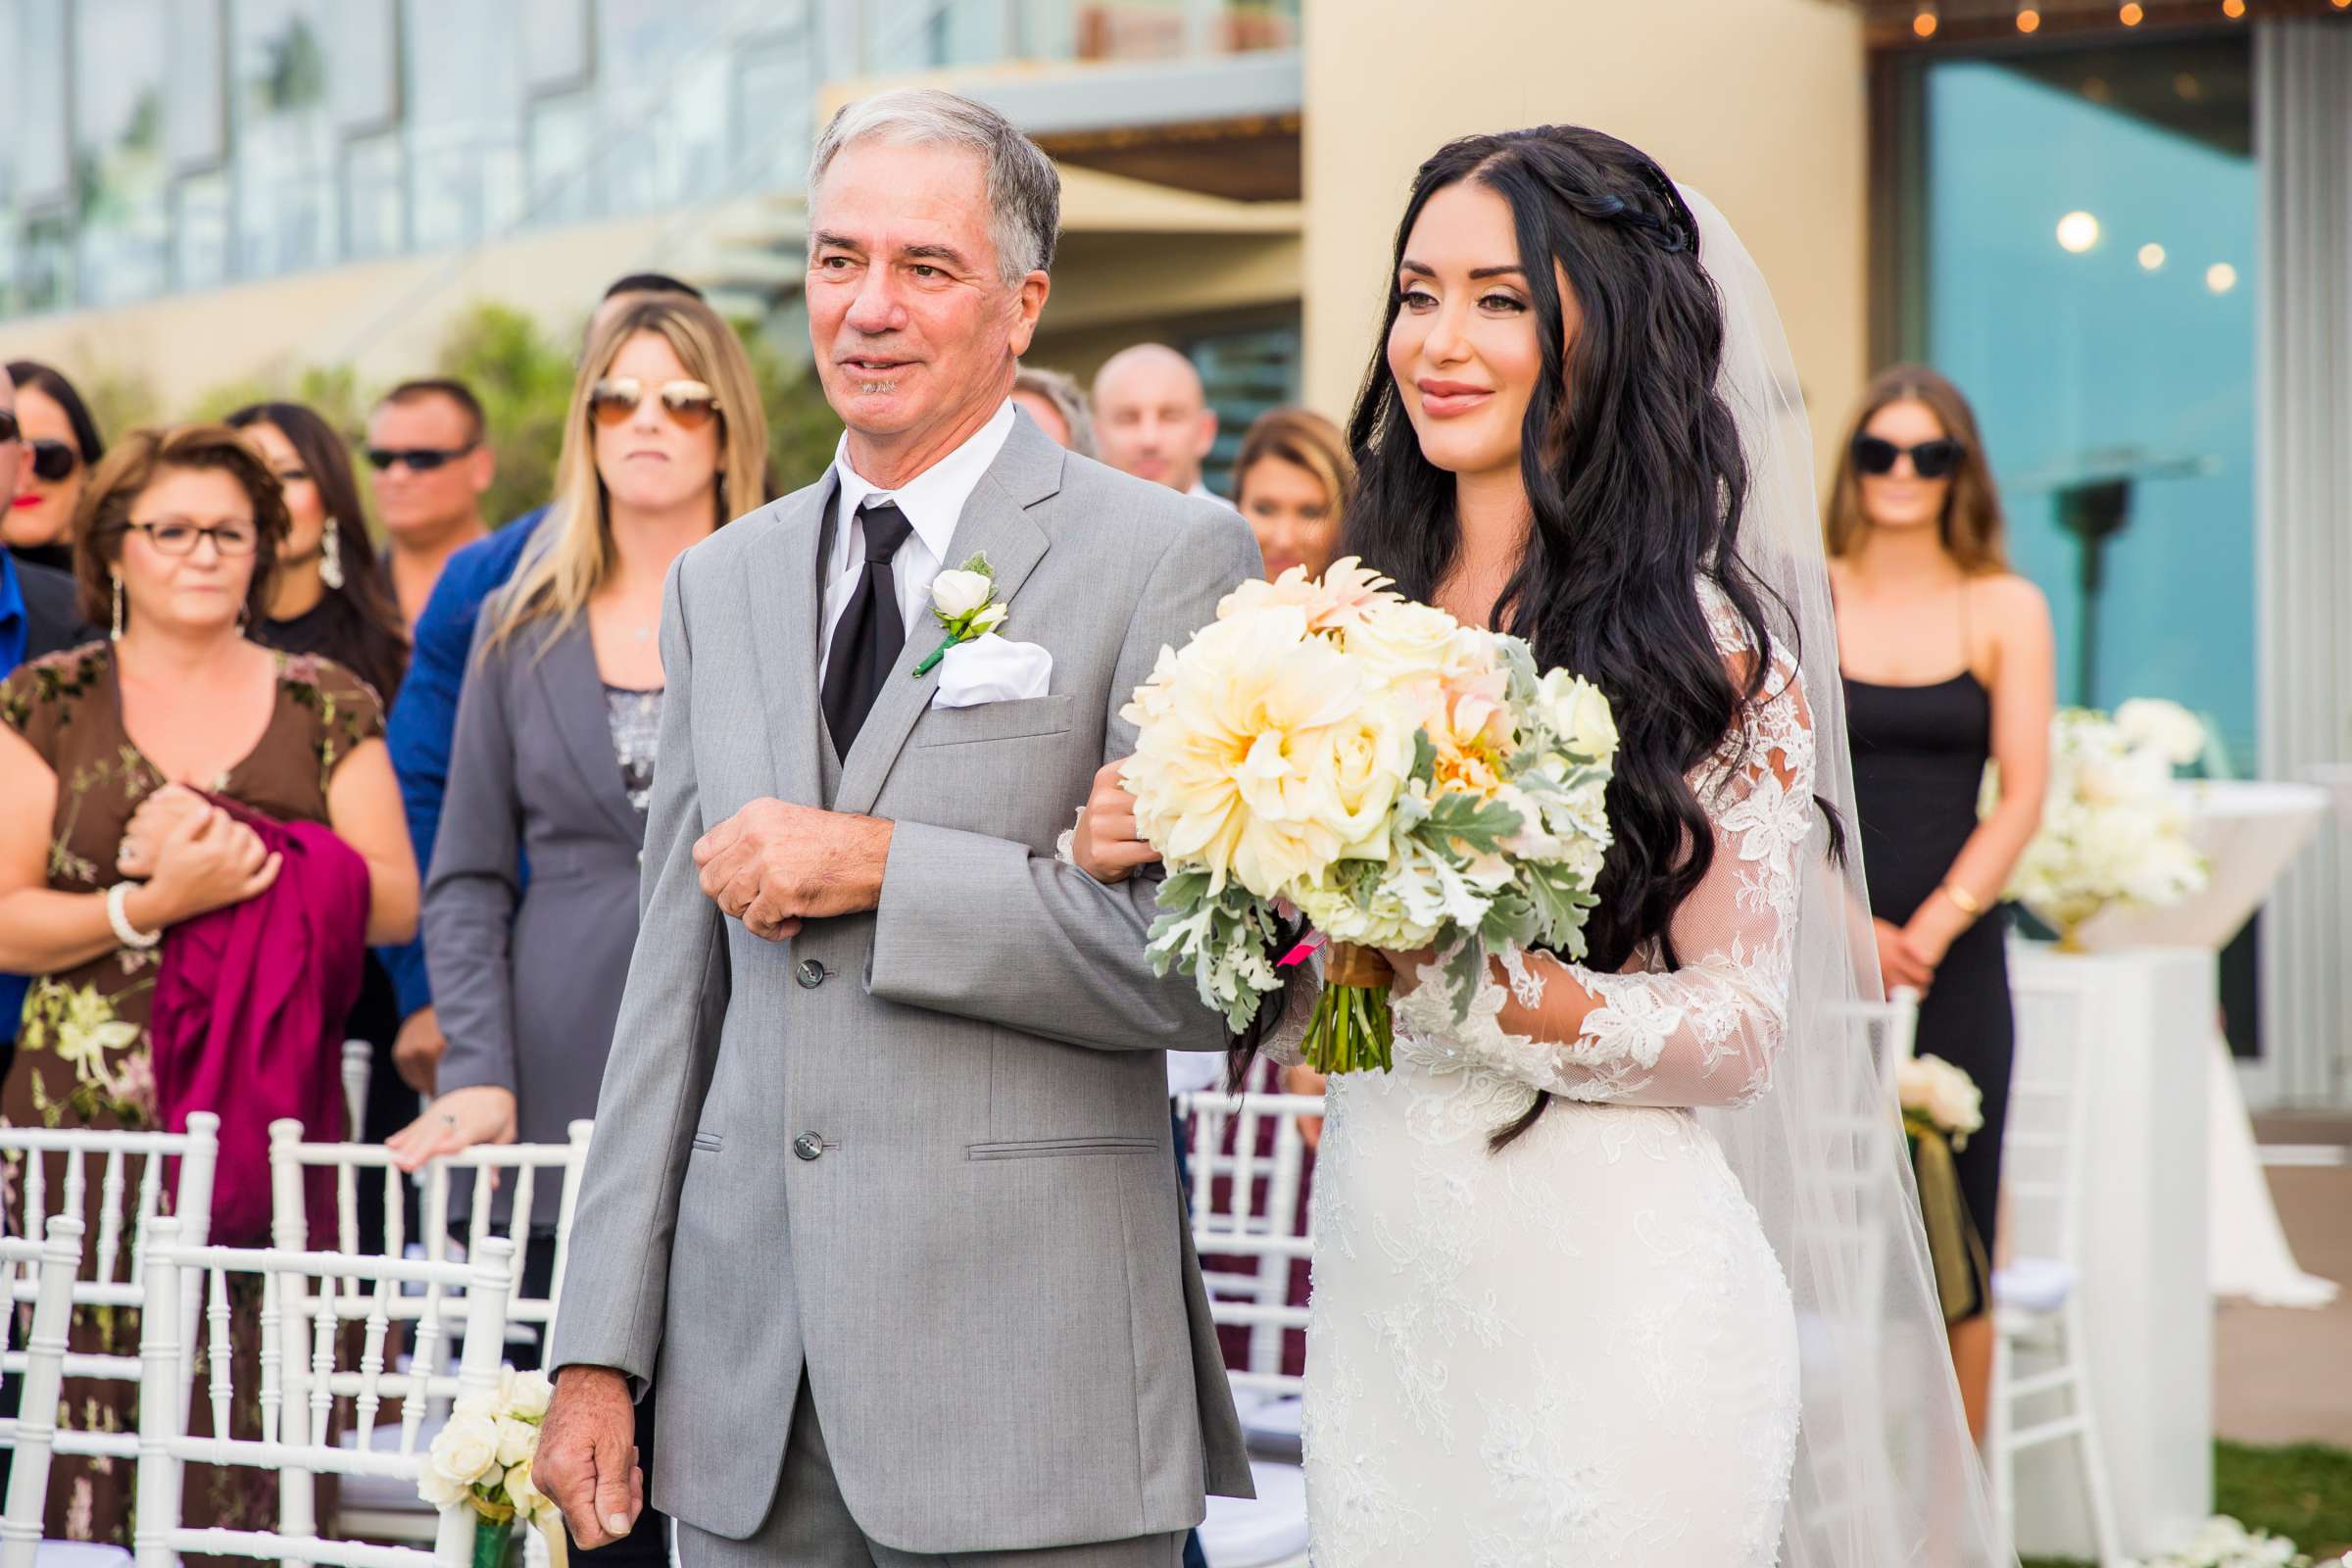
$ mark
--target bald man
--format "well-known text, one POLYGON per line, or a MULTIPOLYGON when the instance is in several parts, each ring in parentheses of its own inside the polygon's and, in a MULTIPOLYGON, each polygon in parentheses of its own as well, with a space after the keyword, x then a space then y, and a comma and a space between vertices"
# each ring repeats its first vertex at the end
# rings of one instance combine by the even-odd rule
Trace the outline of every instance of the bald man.
POLYGON ((1201 483, 1201 466, 1214 441, 1218 424, 1216 413, 1206 405, 1203 384, 1189 358, 1165 345, 1148 342, 1125 349, 1108 360, 1098 372, 1093 388, 1096 442, 1100 459, 1131 475, 1202 498, 1223 501, 1201 483))

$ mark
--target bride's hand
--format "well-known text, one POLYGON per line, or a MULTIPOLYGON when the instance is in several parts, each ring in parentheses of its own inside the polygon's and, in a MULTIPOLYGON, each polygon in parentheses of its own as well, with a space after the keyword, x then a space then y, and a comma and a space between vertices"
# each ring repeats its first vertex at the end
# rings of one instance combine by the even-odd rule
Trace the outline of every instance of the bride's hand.
POLYGON ((454 1154, 480 1144, 513 1144, 517 1138, 515 1099, 511 1090, 485 1085, 454 1090, 437 1098, 414 1123, 385 1141, 399 1169, 412 1173, 434 1158, 454 1154))
POLYGON ((1124 759, 1105 764, 1095 776, 1091 793, 1071 837, 1071 858, 1098 881, 1107 884, 1125 881, 1138 866, 1159 860, 1159 853, 1138 837, 1134 798, 1121 781, 1124 759))

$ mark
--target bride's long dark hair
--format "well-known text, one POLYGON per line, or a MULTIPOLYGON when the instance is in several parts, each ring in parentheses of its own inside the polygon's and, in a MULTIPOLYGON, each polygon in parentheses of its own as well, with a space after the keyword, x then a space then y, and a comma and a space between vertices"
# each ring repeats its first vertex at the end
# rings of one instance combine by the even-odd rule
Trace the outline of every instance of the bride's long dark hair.
MULTIPOLYGON (((1611 701, 1622 738, 1608 799, 1614 837, 1587 929, 1592 966, 1615 971, 1651 938, 1676 968, 1670 918, 1707 873, 1715 851, 1710 823, 1686 776, 1713 751, 1769 675, 1768 661, 1754 658, 1738 679, 1718 650, 1693 589, 1702 577, 1720 588, 1758 649, 1770 646, 1761 591, 1738 564, 1737 547, 1749 475, 1734 415, 1717 390, 1726 335, 1720 300, 1697 256, 1697 222, 1657 164, 1625 142, 1584 126, 1545 126, 1452 141, 1421 166, 1396 234, 1388 311, 1348 426, 1360 479, 1344 520, 1341 554, 1358 556, 1414 599, 1429 601, 1460 558, 1454 476, 1426 460, 1387 362, 1387 339, 1400 304, 1394 281, 1412 228, 1433 193, 1474 179, 1510 205, 1541 348, 1543 368, 1523 423, 1520 464, 1533 520, 1522 557, 1493 609, 1493 625, 1528 639, 1541 667, 1564 666, 1592 680, 1611 701), (1565 274, 1582 316, 1575 342, 1568 345, 1553 261, 1565 274)), ((1492 1138, 1498 1150, 1534 1126, 1550 1100, 1540 1092, 1530 1109, 1492 1138)))

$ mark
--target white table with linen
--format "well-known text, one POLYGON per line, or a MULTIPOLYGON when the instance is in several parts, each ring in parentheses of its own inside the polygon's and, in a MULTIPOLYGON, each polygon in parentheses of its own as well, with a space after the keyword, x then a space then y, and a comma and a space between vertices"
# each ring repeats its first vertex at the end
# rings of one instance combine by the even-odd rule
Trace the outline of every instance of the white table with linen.
MULTIPOLYGON (((2319 831, 2329 807, 2328 792, 2313 784, 2217 781, 2180 784, 2190 803, 2190 836, 2209 863, 2209 885, 2176 906, 2151 910, 2110 911, 2085 923, 2078 935, 2092 953, 2161 948, 2193 948, 2216 956, 2242 929, 2295 857, 2319 831)), ((2303 1272, 2294 1261, 2263 1173, 2237 1074, 2217 1014, 2212 1022, 2208 1058, 2208 1265, 2212 1295, 2269 1306, 2317 1308, 2328 1304, 2338 1292, 2335 1283, 2303 1272)))

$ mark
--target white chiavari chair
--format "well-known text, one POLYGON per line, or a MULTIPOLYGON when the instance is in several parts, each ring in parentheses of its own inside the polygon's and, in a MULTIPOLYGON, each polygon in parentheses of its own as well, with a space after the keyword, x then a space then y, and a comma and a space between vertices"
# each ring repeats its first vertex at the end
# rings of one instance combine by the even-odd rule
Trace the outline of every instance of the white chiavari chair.
POLYGON ((1300 1379, 1284 1371, 1284 1337, 1306 1329, 1306 1309, 1289 1304, 1293 1263, 1311 1260, 1311 1238, 1301 1216, 1305 1147, 1298 1120, 1325 1113, 1320 1097, 1266 1093, 1200 1093, 1179 1097, 1179 1111, 1188 1118, 1191 1222, 1208 1287, 1212 1320, 1250 1330, 1249 1364, 1229 1372, 1251 1449, 1256 1499, 1211 1497, 1199 1535, 1209 1568, 1284 1568, 1305 1562, 1307 1528, 1299 1451, 1300 1379))
POLYGON ((341 1074, 346 1109, 345 1139, 351 1142, 360 1142, 364 1135, 366 1112, 373 1071, 373 1047, 369 1041, 355 1039, 343 1043, 341 1057, 341 1074))
POLYGON ((2084 1245, 2082 1194, 2089 1138, 2097 1030, 2083 1014, 2082 993, 2021 985, 2015 990, 2016 1050, 2003 1150, 2003 1226, 2010 1259, 1996 1268, 1993 1287, 1995 1339, 1986 1440, 1995 1516, 2005 1544, 2014 1538, 2018 1461, 2022 1453, 2072 1443, 2091 1538, 2101 1565, 2123 1558, 2092 1390, 2088 1330, 2080 1290, 2084 1245))
POLYGON ((135 1553, 140 1568, 175 1568, 181 1553, 205 1553, 358 1568, 461 1568, 471 1563, 475 1516, 463 1502, 438 1511, 432 1550, 321 1538, 308 1523, 281 1519, 273 1532, 188 1528, 181 1523, 183 1466, 194 1463, 301 1475, 380 1476, 414 1489, 427 1457, 419 1406, 387 1432, 375 1420, 386 1398, 385 1349, 403 1286, 422 1285, 440 1297, 464 1295, 465 1314, 458 1384, 465 1393, 496 1394, 514 1257, 504 1239, 490 1239, 464 1263, 177 1245, 174 1221, 157 1220, 145 1277, 151 1321, 143 1332, 135 1553), (360 1444, 351 1449, 317 1439, 333 1421, 339 1364, 348 1344, 342 1302, 347 1294, 363 1300, 361 1348, 347 1401, 360 1444), (229 1280, 244 1275, 261 1281, 260 1347, 254 1365, 240 1365, 233 1347, 229 1280), (190 1435, 177 1390, 181 1358, 206 1365, 211 1435, 190 1435), (201 1344, 181 1345, 173 1303, 186 1278, 202 1290, 201 1344), (258 1390, 259 1437, 237 1438, 229 1424, 237 1380, 249 1376, 258 1390), (309 1375, 298 1382, 288 1375, 308 1349, 309 1375), (332 1308, 300 1314, 288 1307, 304 1300, 332 1308))
MULTIPOLYGON (((39 1236, 51 1217, 73 1218, 84 1227, 69 1304, 80 1308, 139 1309, 145 1305, 144 1259, 147 1236, 168 1209, 199 1243, 208 1236, 218 1151, 218 1116, 195 1111, 183 1133, 0 1127, 0 1158, 13 1164, 21 1199, 0 1222, 12 1236, 39 1236), (88 1228, 92 1166, 97 1168, 95 1245, 88 1228), (164 1195, 168 1159, 180 1162, 168 1206, 164 1195)), ((96 1456, 126 1463, 136 1458, 136 1434, 60 1428, 48 1443, 52 1455, 96 1456)), ((140 1356, 68 1350, 63 1351, 62 1375, 135 1385, 142 1378, 140 1356)), ((26 1372, 27 1350, 0 1349, 0 1372, 19 1377, 26 1372)), ((34 1303, 38 1283, 22 1277, 11 1280, 8 1298, 19 1305, 34 1303)), ((196 1303, 192 1287, 183 1292, 182 1324, 191 1319, 196 1303)), ((182 1368, 183 1386, 191 1375, 191 1366, 182 1368)))
MULTIPOLYGON (((75 1278, 81 1262, 84 1224, 78 1216, 53 1215, 47 1221, 45 1239, 0 1238, 0 1268, 10 1284, 9 1300, 21 1299, 16 1289, 21 1283, 31 1291, 31 1310, 20 1349, 24 1356, 17 1416, 0 1421, 0 1446, 12 1450, 4 1512, 0 1510, 0 1568, 53 1568, 69 1562, 92 1568, 99 1564, 130 1565, 129 1552, 90 1543, 45 1542, 43 1536, 51 1459, 55 1444, 75 1278)), ((6 1311, 5 1339, 14 1342, 23 1313, 6 1311)))
MULTIPOLYGON (((273 1244, 298 1252, 310 1245, 305 1176, 316 1169, 333 1172, 336 1248, 341 1254, 399 1258, 413 1249, 434 1263, 470 1255, 495 1240, 508 1243, 518 1262, 505 1310, 508 1338, 546 1338, 560 1301, 580 1180, 594 1124, 573 1122, 564 1145, 483 1145, 424 1167, 418 1235, 406 1236, 401 1188, 408 1179, 382 1145, 305 1143, 299 1122, 272 1124, 273 1244), (549 1180, 559 1184, 553 1277, 544 1296, 525 1292, 521 1276, 535 1197, 549 1180), (464 1174, 477 1192, 491 1172, 512 1200, 504 1226, 497 1223, 489 1200, 469 1202, 463 1240, 451 1237, 450 1214, 464 1200, 453 1179, 464 1174), (358 1199, 362 1182, 381 1182, 385 1221, 380 1251, 368 1255, 361 1246, 358 1199)), ((406 1360, 377 1379, 382 1394, 421 1412, 427 1443, 443 1424, 459 1388, 444 1366, 452 1329, 468 1311, 465 1297, 428 1284, 395 1296, 389 1311, 409 1341, 406 1360)), ((338 1493, 338 1528, 346 1533, 393 1541, 429 1540, 435 1525, 432 1513, 412 1492, 364 1474, 348 1479, 338 1493)), ((312 1527, 316 1510, 307 1476, 288 1472, 281 1506, 288 1529, 312 1527)), ((348 1318, 361 1315, 358 1293, 346 1290, 327 1303, 298 1298, 287 1302, 288 1312, 305 1315, 330 1306, 348 1318)), ((336 1373, 328 1392, 340 1397, 354 1393, 356 1373, 336 1373)), ((289 1373, 299 1382, 309 1374, 298 1366, 289 1373)), ((358 1443, 357 1430, 342 1439, 347 1446, 358 1443)))

